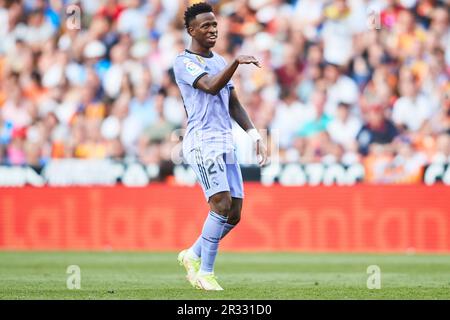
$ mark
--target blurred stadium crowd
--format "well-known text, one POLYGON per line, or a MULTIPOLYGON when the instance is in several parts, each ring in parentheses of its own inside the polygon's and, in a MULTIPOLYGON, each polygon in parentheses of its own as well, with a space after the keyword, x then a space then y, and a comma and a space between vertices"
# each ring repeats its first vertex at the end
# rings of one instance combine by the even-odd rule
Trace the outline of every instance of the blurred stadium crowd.
MULTIPOLYGON (((431 162, 448 162, 450 157, 450 48, 449 1, 425 0, 238 0, 234 1, 209 1, 214 5, 219 23, 219 40, 214 50, 229 60, 239 54, 252 54, 261 60, 263 69, 241 66, 233 79, 241 101, 259 129, 265 129, 280 145, 280 161, 306 163, 317 162, 364 163, 368 181, 389 182, 419 182, 424 165, 431 162)), ((186 115, 171 69, 174 58, 189 45, 189 37, 183 28, 183 11, 195 1, 129 0, 75 1, 53 0, 0 0, 0 159, 3 164, 41 166, 55 158, 109 158, 153 164, 171 160, 174 146, 186 123, 186 115), (82 12, 74 11, 70 4, 76 4, 82 12)), ((242 160, 250 144, 244 132, 236 127, 235 132, 239 156, 242 160)))

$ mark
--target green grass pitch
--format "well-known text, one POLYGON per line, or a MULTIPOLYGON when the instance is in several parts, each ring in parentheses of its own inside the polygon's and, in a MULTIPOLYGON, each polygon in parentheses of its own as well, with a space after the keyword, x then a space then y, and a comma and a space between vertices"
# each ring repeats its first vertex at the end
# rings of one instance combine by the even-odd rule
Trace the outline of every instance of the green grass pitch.
POLYGON ((0 299, 201 299, 380 299, 450 299, 450 255, 389 255, 367 254, 321 254, 287 253, 219 253, 215 270, 221 284, 226 290, 222 292, 206 292, 193 289, 185 279, 184 269, 176 264, 177 253, 73 252, 0 252, 0 299), (78 265, 81 270, 81 289, 67 290, 66 281, 68 276, 66 272, 68 265, 78 265), (367 267, 371 265, 378 265, 381 270, 381 288, 369 290, 366 285, 368 277, 367 267))

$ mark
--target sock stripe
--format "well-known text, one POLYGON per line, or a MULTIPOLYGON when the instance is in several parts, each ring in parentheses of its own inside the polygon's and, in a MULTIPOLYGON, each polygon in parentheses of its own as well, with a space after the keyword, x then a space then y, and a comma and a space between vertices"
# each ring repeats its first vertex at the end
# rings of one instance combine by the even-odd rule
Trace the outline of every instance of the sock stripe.
POLYGON ((215 244, 219 243, 220 240, 216 241, 213 241, 202 236, 203 239, 207 241, 213 243, 217 243, 215 244))
POLYGON ((212 211, 211 212, 210 210, 209 215, 212 217, 216 219, 220 222, 222 223, 226 223, 228 219, 227 217, 220 215, 212 211))

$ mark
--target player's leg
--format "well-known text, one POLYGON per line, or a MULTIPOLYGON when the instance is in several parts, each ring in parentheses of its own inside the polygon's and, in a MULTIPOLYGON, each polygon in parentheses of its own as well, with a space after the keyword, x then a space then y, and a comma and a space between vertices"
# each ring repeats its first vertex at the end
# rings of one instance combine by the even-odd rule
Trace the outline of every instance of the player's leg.
POLYGON ((230 193, 232 198, 232 202, 230 210, 228 213, 228 218, 227 222, 224 227, 224 231, 222 235, 222 238, 226 236, 239 222, 241 218, 241 214, 244 194, 243 185, 243 180, 241 170, 236 157, 235 152, 230 152, 224 155, 224 159, 226 166, 227 179, 230 189, 230 193))
MULTIPOLYGON (((208 286, 214 290, 222 290, 222 289, 214 277, 213 270, 214 265, 207 265, 207 259, 214 263, 215 257, 217 253, 218 245, 219 241, 235 227, 240 220, 243 200, 243 182, 241 172, 234 153, 234 152, 229 155, 224 155, 221 158, 225 175, 222 174, 220 181, 225 177, 226 181, 230 190, 229 192, 221 192, 211 197, 209 202, 212 211, 219 212, 224 216, 226 215, 227 217, 224 223, 220 237, 217 241, 217 246, 215 247, 215 252, 208 252, 207 248, 212 246, 211 242, 205 240, 202 233, 202 258, 201 269, 197 277, 197 284, 202 288, 208 286), (203 269, 209 267, 211 271, 208 279, 204 279, 203 269), (212 258, 206 254, 214 254, 213 260, 212 258)), ((215 236, 219 235, 217 232, 215 236)))
MULTIPOLYGON (((229 190, 229 186, 226 180, 228 173, 225 166, 224 155, 213 157, 210 158, 215 159, 215 164, 211 166, 212 162, 207 161, 209 165, 208 170, 208 181, 211 180, 212 187, 217 189, 211 192, 207 184, 202 181, 205 181, 206 169, 202 176, 199 172, 199 180, 205 193, 207 200, 212 208, 210 209, 214 212, 224 212, 227 216, 226 209, 220 208, 228 205, 223 198, 221 200, 221 193, 225 191, 219 191, 222 190, 229 190), (214 198, 211 199, 209 196, 210 193, 214 198), (216 192, 219 196, 214 196, 216 192), (218 177, 217 174, 221 174, 218 177)), ((190 258, 195 259, 199 259, 201 256, 202 239, 201 234, 188 251, 187 254, 190 258)), ((229 227, 226 223, 224 233, 228 233, 229 227)), ((193 171, 197 171, 198 167, 199 166, 195 166, 193 171)), ((228 196, 226 200, 227 202, 229 197, 228 196)))
POLYGON ((198 287, 208 290, 223 290, 217 282, 214 275, 214 266, 221 238, 227 221, 227 217, 232 205, 232 199, 229 186, 224 155, 212 152, 206 158, 205 162, 207 165, 207 179, 211 181, 209 189, 205 192, 208 197, 208 201, 210 208, 210 212, 206 220, 202 231, 201 248, 201 265, 197 277, 197 283, 198 287))
MULTIPOLYGON (((210 290, 222 290, 214 275, 214 265, 220 240, 234 228, 240 220, 244 193, 243 190, 243 181, 241 171, 234 152, 229 153, 209 158, 205 161, 208 165, 207 170, 200 165, 198 167, 203 182, 202 186, 211 209, 205 222, 201 236, 190 250, 196 254, 194 255, 201 258, 200 270, 197 275, 196 280, 197 286, 203 289, 210 290)), ((197 154, 196 159, 203 164, 202 155, 197 154)))
MULTIPOLYGON (((224 225, 224 229, 221 238, 222 239, 239 223, 241 215, 243 199, 237 198, 232 197, 232 201, 231 208, 227 216, 228 218, 227 222, 224 225)), ((200 235, 192 246, 186 254, 191 258, 196 260, 201 258, 201 250, 202 236, 200 235)))
POLYGON ((232 203, 231 208, 228 214, 228 219, 224 226, 224 230, 222 234, 222 240, 240 221, 242 208, 243 200, 242 198, 236 198, 232 197, 232 203))
POLYGON ((199 288, 207 290, 223 290, 216 280, 214 273, 214 266, 218 251, 219 245, 227 219, 227 215, 231 208, 232 201, 229 190, 212 195, 209 200, 210 211, 202 229, 201 240, 201 263, 199 271, 196 278, 196 283, 199 288))
POLYGON ((216 160, 220 157, 206 157, 197 149, 189 153, 186 158, 197 176, 211 209, 205 221, 199 241, 196 241, 190 249, 182 251, 179 256, 180 264, 184 264, 188 272, 188 280, 194 285, 203 289, 210 290, 222 290, 215 279, 213 271, 215 259, 219 243, 227 217, 226 216, 231 206, 231 198, 227 181, 224 163, 216 160), (198 282, 195 269, 200 269, 198 273, 202 275, 202 279, 198 282), (202 256, 202 261, 199 267, 200 256, 202 256))
MULTIPOLYGON (((223 238, 239 223, 241 215, 243 199, 242 199, 244 194, 243 189, 243 181, 241 171, 234 152, 232 152, 223 155, 227 178, 230 189, 230 193, 232 198, 231 208, 227 215, 228 219, 224 226, 224 230, 221 238, 223 238)), ((190 249, 188 254, 194 259, 199 259, 201 256, 201 248, 202 238, 203 237, 199 236, 196 241, 190 249)))
MULTIPOLYGON (((206 200, 210 199, 212 186, 217 185, 212 183, 210 177, 208 177, 207 171, 203 157, 199 149, 195 149, 190 151, 186 150, 183 150, 183 156, 185 161, 195 173, 204 193, 206 200)), ((200 260, 203 237, 200 235, 196 242, 188 249, 181 251, 178 256, 178 261, 180 265, 185 267, 187 274, 186 278, 195 288, 196 284, 196 276, 200 269, 200 260)), ((224 189, 228 191, 228 186, 224 189)))

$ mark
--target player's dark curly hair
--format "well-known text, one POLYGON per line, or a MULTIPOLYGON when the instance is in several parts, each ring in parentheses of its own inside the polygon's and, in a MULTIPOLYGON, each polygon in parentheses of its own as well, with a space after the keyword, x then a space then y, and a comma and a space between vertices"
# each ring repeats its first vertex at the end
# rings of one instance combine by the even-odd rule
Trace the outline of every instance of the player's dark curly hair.
POLYGON ((211 5, 205 2, 202 2, 194 4, 192 6, 188 7, 184 13, 184 20, 185 28, 188 29, 189 27, 190 22, 195 19, 195 17, 199 14, 211 12, 213 12, 213 9, 211 5))

